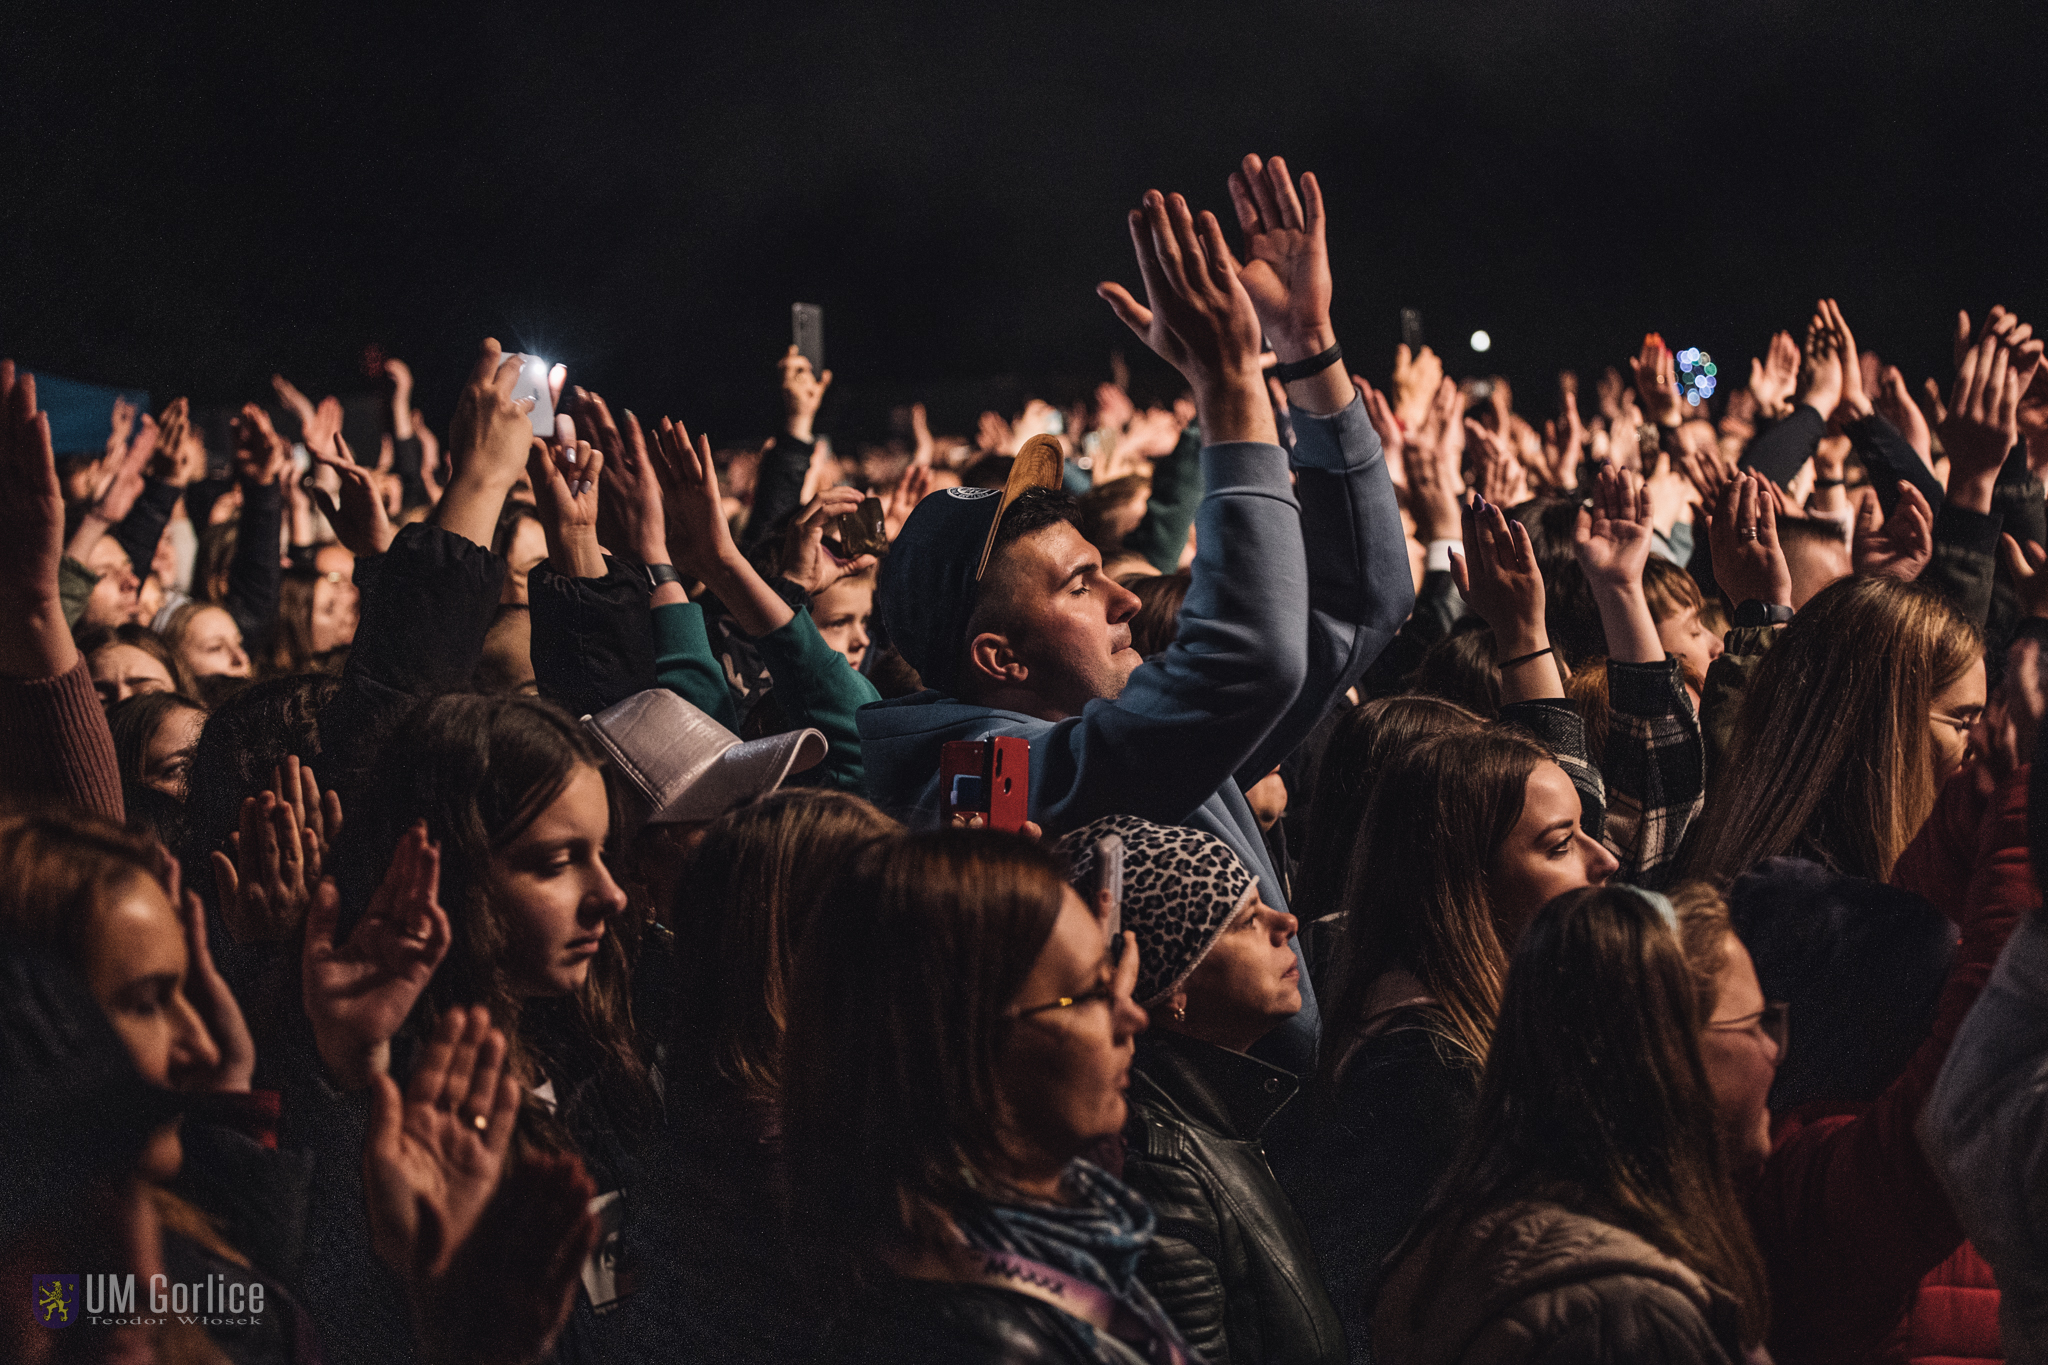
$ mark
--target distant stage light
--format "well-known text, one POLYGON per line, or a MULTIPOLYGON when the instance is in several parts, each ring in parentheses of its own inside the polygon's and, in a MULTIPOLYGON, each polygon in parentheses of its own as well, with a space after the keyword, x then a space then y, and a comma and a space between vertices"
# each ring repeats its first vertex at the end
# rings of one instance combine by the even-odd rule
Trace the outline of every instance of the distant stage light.
POLYGON ((1469 343, 1471 348, 1474 352, 1484 352, 1490 349, 1492 341, 1488 332, 1482 329, 1472 333, 1469 343))

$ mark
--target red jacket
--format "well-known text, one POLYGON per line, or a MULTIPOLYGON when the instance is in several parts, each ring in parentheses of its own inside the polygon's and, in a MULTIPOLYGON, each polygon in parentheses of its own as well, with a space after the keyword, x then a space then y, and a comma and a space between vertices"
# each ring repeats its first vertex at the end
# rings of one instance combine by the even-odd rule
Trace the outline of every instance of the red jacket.
MULTIPOLYGON (((1773 1116, 1773 1152, 1746 1195, 1751 1224, 1766 1264, 1773 1306, 1769 1349, 1777 1365, 1901 1358, 1901 1329, 1923 1280, 1958 1251, 1964 1236, 1916 1138, 1915 1124, 1956 1032, 1986 981, 2017 920, 2040 900, 2027 859, 2027 769, 2021 768, 1986 799, 1967 771, 1947 785, 1926 825, 1895 867, 1891 884, 1923 895, 1961 928, 1961 942, 1929 1035, 1899 1077, 1874 1101, 1851 1112, 1792 1112, 1773 1116)), ((1990 1310, 1995 1338, 1995 1297, 1990 1310)))

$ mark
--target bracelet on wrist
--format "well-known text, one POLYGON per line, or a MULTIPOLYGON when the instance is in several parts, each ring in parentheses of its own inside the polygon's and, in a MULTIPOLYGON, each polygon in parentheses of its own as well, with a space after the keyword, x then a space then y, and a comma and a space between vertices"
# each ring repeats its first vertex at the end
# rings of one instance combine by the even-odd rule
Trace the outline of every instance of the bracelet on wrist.
POLYGON ((1496 665, 1499 670, 1504 672, 1508 669, 1530 662, 1553 653, 1554 647, 1546 645, 1542 648, 1516 657, 1512 659, 1500 662, 1496 665))
POLYGON ((1846 486, 1846 478, 1826 478, 1816 477, 1812 486, 1817 490, 1846 486))
POLYGON ((1328 349, 1314 356, 1295 362, 1276 364, 1272 370, 1272 376, 1284 384, 1308 378, 1323 371, 1342 359, 1343 352, 1340 345, 1333 343, 1328 349))
POLYGON ((650 592, 666 584, 683 582, 682 576, 671 563, 647 563, 644 567, 649 582, 650 592))

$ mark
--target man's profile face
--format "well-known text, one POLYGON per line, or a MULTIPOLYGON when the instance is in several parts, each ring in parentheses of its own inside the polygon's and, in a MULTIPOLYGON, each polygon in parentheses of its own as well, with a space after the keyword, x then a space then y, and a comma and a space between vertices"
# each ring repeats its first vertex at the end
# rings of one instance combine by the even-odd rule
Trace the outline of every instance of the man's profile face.
POLYGON ((1006 599, 1002 617, 1011 646, 1030 671, 1026 684, 1041 697, 1047 719, 1078 714, 1089 700, 1116 698, 1142 659, 1132 647, 1129 621, 1141 606, 1138 598, 1103 574, 1100 553, 1064 521, 1023 536, 1003 549, 989 570, 1006 599))

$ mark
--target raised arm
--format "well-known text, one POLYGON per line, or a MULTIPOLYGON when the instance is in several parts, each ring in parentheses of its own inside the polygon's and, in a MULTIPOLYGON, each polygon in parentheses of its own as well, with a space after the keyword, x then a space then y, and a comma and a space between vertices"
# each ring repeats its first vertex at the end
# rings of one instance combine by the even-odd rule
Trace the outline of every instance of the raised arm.
POLYGON ((779 361, 784 420, 782 429, 763 453, 756 481, 753 502, 743 533, 741 549, 749 554, 804 502, 803 493, 815 446, 814 422, 833 377, 829 369, 815 375, 809 362, 793 344, 779 361))
POLYGON ((0 359, 0 520, 8 529, 0 539, 0 751, 8 756, 0 767, 5 793, 24 802, 66 802, 120 821, 125 815, 112 739, 82 659, 74 646, 58 593, 58 567, 63 551, 64 510, 46 414, 38 412, 33 375, 16 373, 14 362, 0 359))
POLYGON ((1415 599, 1399 505, 1376 432, 1344 365, 1330 318, 1332 287, 1323 199, 1314 173, 1303 173, 1298 190, 1283 159, 1248 155, 1230 179, 1231 195, 1244 236, 1246 260, 1239 271, 1262 327, 1275 349, 1296 437, 1292 460, 1309 588, 1307 672, 1298 696, 1239 771, 1241 786, 1256 782, 1295 749, 1340 694, 1357 682, 1407 619, 1415 599))

